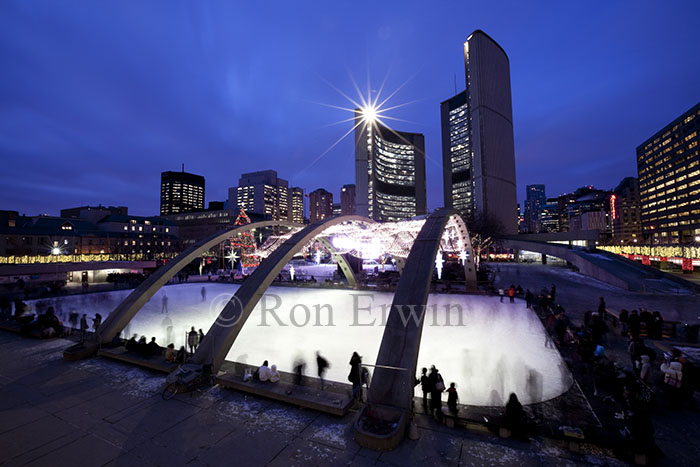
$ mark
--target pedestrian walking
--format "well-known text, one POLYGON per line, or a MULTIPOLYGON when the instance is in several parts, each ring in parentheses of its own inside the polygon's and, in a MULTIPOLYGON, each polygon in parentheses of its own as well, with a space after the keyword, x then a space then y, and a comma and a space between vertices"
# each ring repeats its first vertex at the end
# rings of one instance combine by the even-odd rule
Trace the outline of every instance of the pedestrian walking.
POLYGON ((499 288, 498 290, 499 298, 500 296, 500 301, 502 304, 505 294, 505 292, 503 288, 499 288))
POLYGON ((516 290, 514 286, 512 284, 507 291, 510 303, 515 303, 514 297, 515 299, 516 290))
POLYGON ((316 354, 317 370, 320 381, 320 387, 322 392, 324 389, 324 379, 325 373, 330 366, 329 362, 325 358, 321 356, 319 351, 317 351, 316 354))
POLYGON ((162 304, 161 313, 168 313, 168 299, 167 295, 164 294, 162 298, 162 304))

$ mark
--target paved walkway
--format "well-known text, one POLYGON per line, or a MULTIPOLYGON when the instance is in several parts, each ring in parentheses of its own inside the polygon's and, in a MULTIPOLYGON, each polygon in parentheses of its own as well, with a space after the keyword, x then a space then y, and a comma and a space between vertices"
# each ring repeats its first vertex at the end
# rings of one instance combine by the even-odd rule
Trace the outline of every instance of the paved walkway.
POLYGON ((444 465, 448 466, 515 465, 530 466, 587 465, 624 465, 596 450, 574 453, 563 449, 555 442, 539 440, 523 443, 447 428, 422 415, 416 417, 421 438, 417 441, 406 440, 396 451, 382 453, 367 450, 357 445, 352 436, 353 413, 340 418, 313 412, 215 387, 208 392, 192 395, 179 395, 167 402, 160 399, 163 375, 101 358, 77 362, 63 362, 61 352, 70 343, 61 339, 43 341, 24 339, 15 334, 0 331, 0 428, 0 465, 97 466, 144 466, 268 465, 272 466, 355 465, 444 465))

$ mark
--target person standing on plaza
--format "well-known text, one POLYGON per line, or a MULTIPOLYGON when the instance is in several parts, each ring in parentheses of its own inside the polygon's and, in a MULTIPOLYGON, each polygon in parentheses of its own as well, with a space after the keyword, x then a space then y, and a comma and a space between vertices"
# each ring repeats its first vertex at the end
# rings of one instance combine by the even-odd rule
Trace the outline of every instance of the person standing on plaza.
POLYGON ((351 367, 350 372, 348 376, 348 380, 352 383, 352 395, 353 399, 361 401, 362 397, 362 380, 361 375, 362 357, 355 351, 352 355, 351 359, 349 363, 351 367))
POLYGON ((93 328, 95 332, 97 332, 99 327, 100 326, 102 321, 102 317, 100 313, 96 313, 95 318, 93 318, 93 328))
POLYGON ((187 341, 190 352, 193 355, 196 350, 198 345, 199 337, 199 336, 193 325, 190 329, 192 330, 188 333, 188 337, 187 341))
POLYGON ((525 297, 526 301, 526 306, 529 310, 532 306, 534 296, 530 290, 528 289, 526 289, 525 297))
POLYGON ((164 292, 162 299, 162 304, 161 313, 168 313, 168 298, 166 294, 164 292))
POLYGON ((325 373, 330 366, 329 362, 325 358, 320 355, 320 351, 317 351, 316 354, 317 370, 320 381, 321 392, 324 390, 324 379, 325 373))
POLYGON ((206 299, 206 288, 203 286, 201 289, 201 300, 203 303, 206 299))
POLYGON ((607 315, 606 304, 604 299, 601 295, 599 298, 598 312, 600 316, 603 321, 607 320, 607 315))
POLYGON ((505 294, 505 292, 503 288, 499 288, 498 290, 499 298, 500 296, 500 301, 502 304, 505 294))
POLYGON ((510 303, 515 303, 514 297, 515 299, 516 290, 514 286, 512 284, 507 291, 510 303))
POLYGON ((81 318, 80 323, 81 338, 80 342, 83 343, 85 340, 86 334, 89 328, 86 314, 83 314, 81 318))
POLYGON ((432 412, 438 420, 441 420, 442 416, 441 394, 445 388, 443 379, 436 367, 433 365, 430 372, 429 377, 431 389, 431 404, 430 408, 432 412))
POLYGON ((426 414, 428 413, 428 396, 431 392, 430 380, 427 372, 427 368, 423 367, 421 373, 420 382, 423 395, 423 407, 426 414))
POLYGON ((447 405, 450 412, 455 416, 458 412, 457 404, 458 402, 458 394, 455 386, 456 386, 454 382, 452 382, 447 390, 448 396, 447 405))

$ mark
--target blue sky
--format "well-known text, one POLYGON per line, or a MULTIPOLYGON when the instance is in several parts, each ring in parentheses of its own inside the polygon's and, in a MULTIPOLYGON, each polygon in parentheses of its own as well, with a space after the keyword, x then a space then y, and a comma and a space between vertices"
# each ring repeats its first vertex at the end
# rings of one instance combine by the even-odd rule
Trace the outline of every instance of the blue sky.
POLYGON ((406 122, 388 121, 396 129, 426 134, 428 204, 431 209, 442 205, 439 103, 458 91, 464 90, 463 42, 474 29, 482 29, 502 45, 510 57, 519 199, 524 198, 525 184, 546 183, 549 197, 589 184, 611 189, 625 176, 636 175, 635 147, 700 100, 700 37, 697 33, 700 1, 641 2, 482 2, 460 1, 410 2, 352 2, 74 1, 2 1, 0 5, 0 209, 12 209, 31 215, 42 213, 57 215, 60 209, 84 204, 127 205, 134 214, 158 213, 160 171, 181 169, 206 176, 206 200, 224 200, 241 173, 271 168, 308 192, 322 186, 337 195, 342 184, 354 182, 354 140, 349 136, 320 158, 326 150, 353 126, 350 122, 332 125, 352 115, 320 104, 347 107, 352 105, 327 83, 356 98, 351 75, 364 91, 378 91, 385 78, 384 96, 401 87, 387 105, 411 103, 388 114, 406 122))

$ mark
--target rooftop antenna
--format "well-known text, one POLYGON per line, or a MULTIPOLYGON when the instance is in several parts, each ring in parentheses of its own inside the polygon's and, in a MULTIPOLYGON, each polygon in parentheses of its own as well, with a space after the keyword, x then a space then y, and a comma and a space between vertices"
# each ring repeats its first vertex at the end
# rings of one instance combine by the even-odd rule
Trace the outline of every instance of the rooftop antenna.
POLYGON ((184 163, 182 163, 182 171, 184 174, 184 163))

